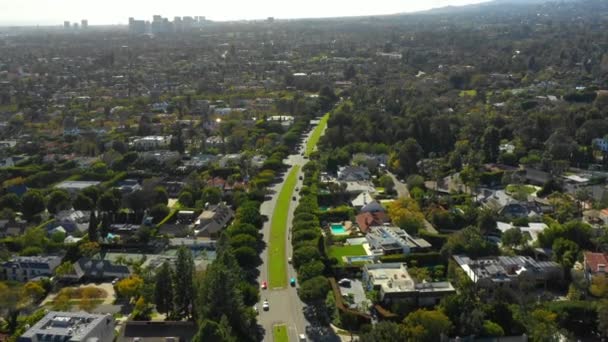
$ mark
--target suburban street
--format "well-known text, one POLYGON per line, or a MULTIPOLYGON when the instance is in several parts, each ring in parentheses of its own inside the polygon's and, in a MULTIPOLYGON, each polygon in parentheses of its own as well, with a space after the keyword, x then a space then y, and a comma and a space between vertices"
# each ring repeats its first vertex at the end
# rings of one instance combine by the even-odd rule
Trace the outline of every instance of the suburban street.
MULTIPOLYGON (((260 301, 258 304, 259 314, 258 321, 265 331, 265 337, 264 341, 273 341, 272 331, 273 325, 284 324, 288 327, 290 341, 298 341, 298 334, 305 334, 305 329, 309 324, 304 315, 305 304, 298 297, 296 288, 289 286, 285 288, 261 290, 260 301), (264 300, 268 300, 270 307, 270 311, 263 311, 262 304, 264 300)), ((290 167, 285 173, 285 175, 280 183, 274 185, 271 189, 271 198, 263 203, 260 209, 262 214, 268 217, 262 230, 267 248, 261 255, 263 263, 260 267, 260 284, 264 281, 268 281, 268 250, 271 222, 273 213, 279 193, 284 184, 287 175, 294 165, 304 166, 307 160, 300 153, 289 156, 286 162, 290 167)), ((292 248, 290 240, 291 223, 293 219, 293 215, 299 199, 298 190, 291 196, 296 196, 296 201, 291 201, 288 214, 288 233, 286 236, 286 258, 290 257, 292 253, 292 248)), ((302 181, 299 176, 303 176, 302 168, 300 168, 297 177, 296 189, 300 189, 302 185, 302 181)), ((288 277, 293 277, 297 278, 297 274, 291 264, 288 264, 288 277)), ((310 135, 314 129, 314 126, 304 140, 298 151, 303 151, 310 135)))
POLYGON ((406 197, 410 197, 409 192, 406 185, 402 182, 392 173, 387 171, 387 174, 391 177, 393 181, 395 186, 395 190, 397 193, 399 198, 406 197))
MULTIPOLYGON (((395 186, 395 190, 397 193, 399 198, 410 197, 410 195, 406 184, 402 182, 392 173, 387 171, 387 173, 393 180, 395 186)), ((439 233, 435 228, 429 221, 425 219, 424 221, 425 229, 430 233, 434 234, 438 234, 439 233)))

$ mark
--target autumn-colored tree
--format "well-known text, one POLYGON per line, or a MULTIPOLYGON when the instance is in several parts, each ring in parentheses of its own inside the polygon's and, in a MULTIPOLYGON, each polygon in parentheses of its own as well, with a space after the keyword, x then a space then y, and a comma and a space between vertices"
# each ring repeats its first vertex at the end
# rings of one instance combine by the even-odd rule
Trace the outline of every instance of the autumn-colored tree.
POLYGON ((67 293, 60 292, 55 298, 53 301, 53 305, 52 306, 53 310, 60 311, 68 311, 71 307, 69 294, 67 293))
POLYGON ((592 295, 596 297, 605 298, 608 294, 608 280, 605 276, 597 275, 592 278, 591 283, 589 290, 592 295))
POLYGON ((98 253, 100 251, 100 247, 99 243, 95 242, 84 242, 86 243, 82 243, 79 247, 80 252, 85 256, 87 257, 91 257, 98 253))
POLYGON ((424 228, 424 216, 421 211, 419 205, 412 198, 401 198, 389 204, 388 211, 389 216, 393 223, 394 224, 405 230, 409 233, 414 234, 421 229, 424 228))
POLYGON ((33 302, 37 302, 39 300, 44 296, 46 292, 44 288, 41 286, 39 282, 33 281, 28 281, 23 287, 23 292, 24 296, 30 298, 33 302))
POLYGON ((116 289, 119 295, 125 298, 131 299, 137 295, 140 289, 143 284, 143 279, 136 275, 134 275, 127 278, 118 281, 116 285, 116 289))

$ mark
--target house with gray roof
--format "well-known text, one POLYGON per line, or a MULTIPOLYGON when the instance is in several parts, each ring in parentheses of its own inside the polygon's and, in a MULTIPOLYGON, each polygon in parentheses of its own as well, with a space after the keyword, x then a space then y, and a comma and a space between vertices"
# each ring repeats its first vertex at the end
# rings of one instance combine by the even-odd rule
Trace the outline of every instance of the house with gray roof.
POLYGON ((109 260, 97 259, 83 257, 74 263, 72 272, 62 275, 60 279, 67 281, 79 282, 80 281, 93 281, 112 280, 118 278, 120 279, 129 277, 131 274, 131 270, 128 266, 116 264, 109 260))
POLYGON ((50 341, 73 342, 112 342, 114 338, 115 321, 111 315, 90 314, 85 312, 66 312, 50 311, 39 321, 32 326, 24 333, 19 337, 18 342, 37 342, 50 341))
POLYGON ((343 181, 365 181, 369 180, 371 176, 368 168, 359 166, 345 166, 338 169, 337 176, 338 180, 343 181))
POLYGON ((17 256, 8 261, 0 264, 0 278, 4 280, 26 282, 32 279, 40 277, 51 277, 56 267, 60 265, 62 258, 59 256, 17 256))
POLYGON ((516 289, 518 285, 523 279, 527 279, 532 283, 545 285, 552 280, 558 280, 563 278, 563 269, 558 263, 551 261, 538 261, 528 256, 504 256, 473 259, 464 255, 456 255, 452 257, 470 279, 478 286, 491 290, 498 287, 516 289))
POLYGON ((210 206, 201 213, 195 222, 194 226, 195 228, 195 233, 197 236, 216 237, 229 223, 235 217, 235 211, 224 203, 220 203, 217 205, 210 206))
POLYGON ((370 247, 371 252, 375 255, 406 254, 427 249, 433 246, 422 238, 417 238, 412 236, 399 227, 383 226, 374 226, 369 228, 369 232, 365 236, 370 247))
POLYGON ((442 282, 435 282, 417 281, 411 277, 405 263, 383 263, 379 264, 366 264, 363 266, 362 281, 365 289, 369 291, 374 290, 378 291, 381 302, 388 304, 398 301, 404 301, 409 302, 417 306, 433 306, 438 304, 442 297, 452 294, 456 292, 451 283, 446 281, 442 282))

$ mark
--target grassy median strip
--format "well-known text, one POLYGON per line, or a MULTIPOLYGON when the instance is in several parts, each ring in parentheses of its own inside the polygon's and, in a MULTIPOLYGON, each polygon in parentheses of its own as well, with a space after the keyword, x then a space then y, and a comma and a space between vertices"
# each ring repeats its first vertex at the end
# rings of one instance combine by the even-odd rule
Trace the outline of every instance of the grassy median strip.
POLYGON ((273 327, 273 341, 276 342, 287 342, 289 341, 288 336, 287 326, 285 325, 276 325, 274 326, 273 327))
POLYGON ((315 128, 308 141, 306 146, 306 150, 305 152, 306 156, 309 156, 314 150, 324 130, 327 125, 330 114, 326 113, 320 120, 320 121, 319 125, 315 128))
POLYGON ((272 217, 270 234, 269 249, 269 287, 274 288, 287 286, 287 258, 285 254, 286 237, 288 221, 288 213, 289 207, 292 201, 292 197, 297 181, 297 176, 300 166, 296 165, 291 170, 287 176, 284 184, 279 194, 272 217))

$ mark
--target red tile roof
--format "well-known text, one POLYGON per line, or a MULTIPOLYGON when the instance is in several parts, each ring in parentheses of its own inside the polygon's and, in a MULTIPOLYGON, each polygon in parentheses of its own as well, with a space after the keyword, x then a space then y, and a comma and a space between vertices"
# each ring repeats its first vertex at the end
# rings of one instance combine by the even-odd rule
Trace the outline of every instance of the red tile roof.
POLYGON ((216 177, 209 180, 208 179, 207 185, 209 186, 213 186, 218 187, 223 189, 224 188, 226 184, 226 180, 223 180, 225 179, 218 177, 216 177))
POLYGON ((373 213, 369 212, 365 212, 356 216, 356 221, 362 233, 366 233, 369 231, 369 227, 372 226, 382 225, 386 222, 388 222, 388 216, 383 212, 375 212, 373 213))
POLYGON ((606 254, 600 253, 586 252, 584 253, 585 265, 586 269, 590 270, 591 273, 595 273, 600 272, 599 265, 603 265, 605 269, 601 272, 604 272, 608 266, 608 258, 606 254))

